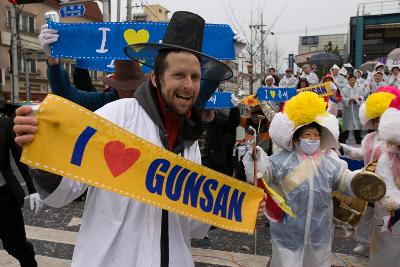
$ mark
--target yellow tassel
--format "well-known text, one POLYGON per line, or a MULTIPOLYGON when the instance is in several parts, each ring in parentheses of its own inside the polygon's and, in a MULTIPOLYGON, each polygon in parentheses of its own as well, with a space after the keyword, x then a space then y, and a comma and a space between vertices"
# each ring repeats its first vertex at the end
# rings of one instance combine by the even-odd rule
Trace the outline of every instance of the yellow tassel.
POLYGON ((382 116, 382 115, 389 106, 391 102, 396 96, 393 94, 386 92, 378 92, 370 95, 367 99, 365 105, 366 103, 366 109, 367 117, 370 119, 374 119, 382 116))
POLYGON ((288 118, 293 121, 296 126, 309 124, 315 121, 318 115, 327 115, 326 108, 326 104, 323 99, 313 92, 303 92, 290 99, 285 105, 284 109, 284 113, 287 114, 288 118))

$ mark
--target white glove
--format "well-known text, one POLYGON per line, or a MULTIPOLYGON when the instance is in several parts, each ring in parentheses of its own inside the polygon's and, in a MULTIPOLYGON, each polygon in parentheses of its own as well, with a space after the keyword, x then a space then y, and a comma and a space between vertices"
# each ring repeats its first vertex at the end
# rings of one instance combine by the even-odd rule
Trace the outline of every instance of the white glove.
POLYGON ((231 96, 231 103, 232 103, 234 107, 236 107, 240 104, 240 100, 238 98, 237 99, 233 93, 231 96))
POLYGON ((50 47, 49 45, 57 41, 59 36, 58 34, 58 30, 54 29, 49 29, 47 24, 45 24, 41 26, 41 31, 39 35, 39 39, 42 49, 45 53, 47 56, 51 56, 51 52, 50 47))
POLYGON ((337 90, 337 88, 336 83, 335 85, 332 81, 330 84, 331 89, 333 90, 337 90))
POLYGON ((234 38, 234 44, 235 56, 238 57, 240 53, 247 44, 246 38, 241 34, 235 31, 234 30, 234 35, 233 40, 234 38))
POLYGON ((385 210, 389 212, 394 211, 395 211, 400 208, 400 204, 398 203, 393 199, 389 197, 386 197, 382 199, 382 204, 385 210))
POLYGON ((31 210, 34 210, 35 208, 35 215, 39 214, 42 209, 44 205, 43 201, 40 198, 38 193, 34 193, 30 195, 29 194, 30 200, 30 204, 31 210))
MULTIPOLYGON (((246 177, 247 182, 253 184, 254 182, 254 167, 253 150, 249 149, 244 156, 242 161, 244 166, 246 177)), ((267 155, 261 147, 257 146, 256 149, 257 167, 256 165, 257 171, 257 177, 264 175, 266 173, 268 164, 268 157, 267 155)))

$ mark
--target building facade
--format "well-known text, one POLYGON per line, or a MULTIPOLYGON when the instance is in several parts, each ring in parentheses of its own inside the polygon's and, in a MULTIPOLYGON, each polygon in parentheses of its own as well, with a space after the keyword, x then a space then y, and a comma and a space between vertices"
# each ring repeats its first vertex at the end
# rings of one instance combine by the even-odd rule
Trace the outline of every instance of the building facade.
MULTIPOLYGON (((19 101, 26 101, 25 76, 24 55, 42 53, 38 37, 41 25, 45 24, 43 15, 48 11, 59 11, 60 7, 58 0, 47 0, 42 3, 27 4, 22 6, 17 6, 17 15, 19 12, 19 17, 17 26, 18 30, 18 73, 19 101)), ((0 19, 0 91, 3 91, 7 99, 10 99, 11 87, 11 76, 12 66, 10 53, 11 49, 11 9, 12 5, 7 1, 0 1, 0 10, 1 14, 0 19)), ((31 96, 31 100, 42 100, 50 91, 46 74, 47 65, 44 60, 35 59, 29 61, 29 80, 31 96)), ((102 21, 102 14, 96 2, 86 2, 84 4, 86 9, 84 17, 76 17, 60 18, 60 21, 68 23, 77 22, 98 22, 102 21)), ((73 60, 61 60, 70 75, 74 67, 73 60)), ((102 87, 100 82, 101 74, 96 72, 91 72, 94 83, 97 87, 102 87)))
POLYGON ((164 7, 160 5, 156 4, 157 5, 145 5, 143 8, 143 12, 134 13, 132 16, 132 20, 138 22, 151 22, 149 21, 156 22, 165 22, 169 21, 168 16, 168 15, 170 11, 164 7))
POLYGON ((328 50, 333 50, 337 47, 339 54, 343 54, 346 42, 346 34, 331 34, 327 35, 302 36, 299 37, 298 53, 299 55, 317 52, 324 52, 328 50), (331 46, 331 48, 328 47, 331 46))
POLYGON ((384 58, 394 49, 400 47, 400 0, 395 1, 387 1, 370 3, 360 4, 357 12, 357 16, 351 17, 349 25, 349 36, 346 48, 345 59, 353 65, 353 66, 358 67, 363 63, 384 58))

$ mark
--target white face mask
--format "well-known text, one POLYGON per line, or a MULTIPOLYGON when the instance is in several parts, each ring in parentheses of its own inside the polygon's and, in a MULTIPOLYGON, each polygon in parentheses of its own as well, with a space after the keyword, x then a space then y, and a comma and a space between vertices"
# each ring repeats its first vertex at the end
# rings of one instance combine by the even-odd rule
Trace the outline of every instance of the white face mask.
POLYGON ((299 149, 300 147, 301 151, 307 155, 311 155, 315 153, 320 147, 320 140, 315 140, 315 141, 307 139, 304 139, 300 138, 299 149))

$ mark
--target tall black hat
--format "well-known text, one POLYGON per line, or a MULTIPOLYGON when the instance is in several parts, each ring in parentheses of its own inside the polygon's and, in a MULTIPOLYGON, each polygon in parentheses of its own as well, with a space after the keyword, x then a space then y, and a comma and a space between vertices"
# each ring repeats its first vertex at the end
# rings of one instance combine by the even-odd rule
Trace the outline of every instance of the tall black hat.
POLYGON ((225 64, 212 57, 201 52, 205 23, 204 19, 196 14, 184 11, 178 11, 173 14, 163 39, 161 43, 139 43, 126 46, 124 50, 127 56, 135 60, 139 61, 143 64, 153 68, 155 58, 158 54, 159 50, 174 50, 176 49, 190 52, 196 55, 200 60, 202 79, 220 81, 230 79, 233 75, 232 70, 225 64))

